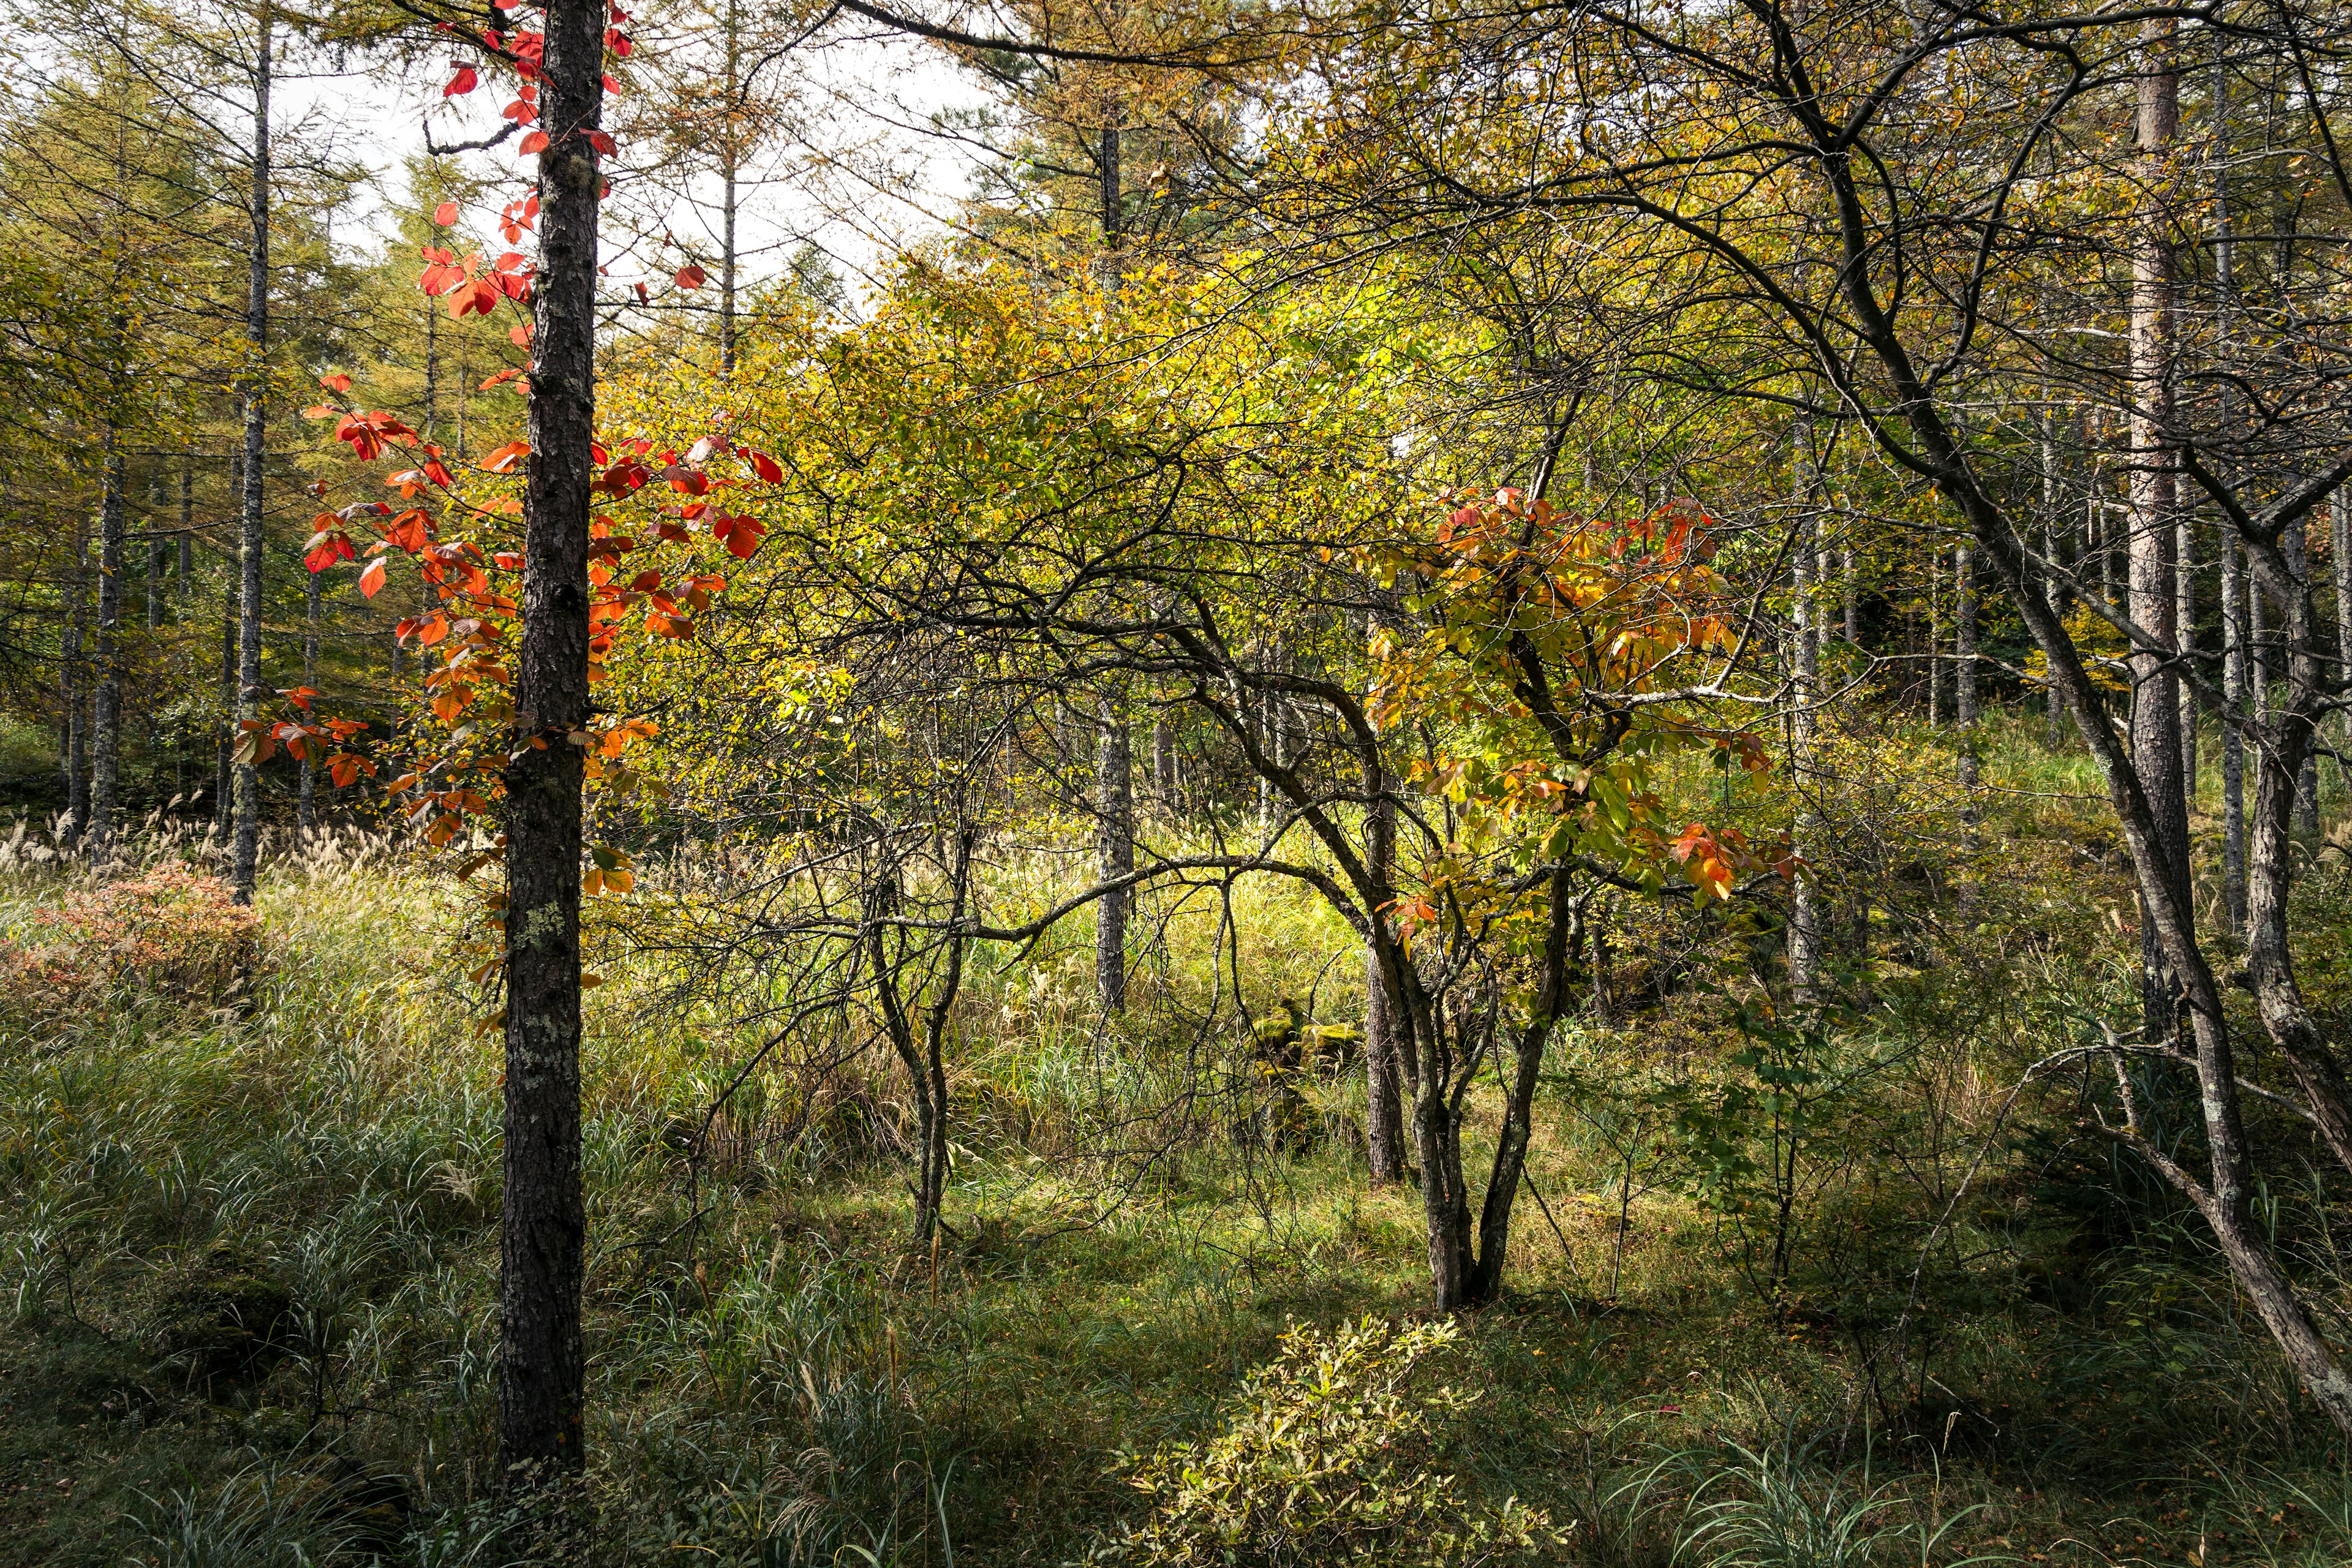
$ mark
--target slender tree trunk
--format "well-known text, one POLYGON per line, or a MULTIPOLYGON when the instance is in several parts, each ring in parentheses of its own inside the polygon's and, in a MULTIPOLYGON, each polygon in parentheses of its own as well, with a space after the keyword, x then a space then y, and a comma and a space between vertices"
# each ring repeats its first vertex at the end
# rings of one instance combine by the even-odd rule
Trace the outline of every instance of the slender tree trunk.
POLYGON ((86 659, 89 617, 88 522, 77 511, 70 589, 71 604, 64 632, 64 675, 61 696, 66 717, 63 753, 67 804, 67 847, 78 852, 86 845, 91 813, 89 765, 89 684, 86 659))
MULTIPOLYGON (((252 208, 248 259, 247 363, 244 390, 243 509, 240 531, 240 605, 237 714, 238 724, 257 723, 262 716, 262 597, 266 515, 264 488, 270 278, 269 227, 272 175, 269 120, 272 69, 272 13, 268 0, 259 8, 250 171, 252 208)), ((239 903, 251 903, 255 892, 259 848, 260 775, 254 761, 242 761, 236 766, 232 896, 239 903)))
MULTIPOLYGON (((2053 570, 2045 585, 2045 599, 2054 616, 2063 619, 2065 610, 2063 590, 2054 573, 2066 565, 2064 542, 2067 532, 2061 496, 2060 468, 2055 411, 2045 400, 2040 416, 2039 445, 2044 550, 2053 570)), ((2053 684, 2044 692, 2048 745, 2053 750, 2060 744, 2063 732, 2063 707, 2053 684)))
POLYGON ((1571 874, 1564 868, 1554 872, 1549 883, 1545 933, 1537 998, 1517 1045, 1514 1076, 1507 1088, 1496 1150, 1481 1209, 1476 1256, 1465 1284, 1467 1301, 1492 1301, 1500 1294, 1516 1195, 1524 1175, 1531 1131, 1533 1104, 1550 1031, 1566 1005, 1570 963, 1579 956, 1581 934, 1580 910, 1571 897, 1571 874))
MULTIPOLYGON (((302 687, 316 689, 322 574, 306 571, 302 687)), ((298 822, 306 834, 316 827, 315 794, 316 763, 307 745, 299 764, 298 822)))
MULTIPOLYGON (((1816 855, 1818 820, 1811 803, 1818 784, 1813 752, 1819 684, 1821 605, 1816 581, 1820 569, 1815 518, 1810 511, 1800 523, 1792 566, 1791 631, 1792 644, 1791 773, 1801 802, 1795 826, 1795 852, 1809 863, 1816 855)), ((1801 1005, 1813 1004, 1822 948, 1820 890, 1811 874, 1798 876, 1791 886, 1787 952, 1791 998, 1801 1005)), ((1815 491, 1809 465, 1800 475, 1800 495, 1810 510, 1815 491)), ((1801 447, 1810 449, 1810 429, 1800 436, 1801 447)))
MULTIPOLYGON (((225 559, 219 668, 219 721, 215 731, 215 841, 226 855, 232 846, 235 828, 235 773, 233 758, 237 692, 237 635, 242 617, 240 558, 232 552, 225 559)), ((236 489, 241 494, 242 458, 235 464, 236 489)))
MULTIPOLYGON (((1124 876, 1134 869, 1134 815, 1131 743, 1125 692, 1107 693, 1098 727, 1096 773, 1098 873, 1105 881, 1124 876)), ((1123 886, 1105 894, 1096 904, 1096 972, 1098 1003, 1106 1016, 1125 1012, 1127 975, 1126 945, 1132 891, 1123 886)))
POLYGON ((122 616, 127 525, 124 490, 125 465, 121 431, 110 424, 104 435, 97 634, 97 675, 93 704, 90 826, 87 847, 90 862, 103 869, 116 854, 121 773, 122 616))
POLYGON ((1164 709, 1156 710, 1150 732, 1154 795, 1162 816, 1171 820, 1178 815, 1177 763, 1173 728, 1164 709))
MULTIPOLYGON (((2296 830, 2307 837, 2316 837, 2319 828, 2317 751, 2306 742, 2297 776, 2294 815, 2296 830)), ((2288 531, 2283 542, 2288 564, 2299 597, 2309 597, 2312 588, 2308 529, 2305 522, 2298 522, 2288 531)), ((2282 616, 2284 622, 2293 625, 2294 616, 2282 616)), ((2290 665, 2297 654, 2291 649, 2288 656, 2290 665)))
POLYGON ((551 0, 544 12, 542 117, 551 144, 538 155, 541 242, 529 430, 532 450, 525 489, 525 563, 512 755, 507 770, 507 986, 499 1422, 499 1457, 509 1488, 528 1488, 557 1473, 576 1473, 583 1464, 584 1360, 581 1321, 585 1228, 580 1102, 583 748, 570 740, 591 720, 587 557, 593 470, 595 287, 602 174, 590 135, 600 129, 605 6, 586 0, 551 0))
MULTIPOLYGON (((2243 720, 2248 695, 2248 588, 2234 530, 2224 525, 2220 531, 2220 580, 2224 706, 2221 725, 2224 897, 2232 935, 2243 939, 2248 914, 2243 720)), ((2221 358, 2225 369, 2234 367, 2234 341, 2238 304, 2234 282, 2234 236, 2227 164, 2229 150, 2229 79, 2227 64, 2216 64, 2210 93, 2216 311, 2221 358)), ((2220 387, 2221 426, 2225 434, 2235 427, 2234 395, 2226 379, 2220 387)))
MULTIPOLYGON (((2135 770, 2155 815, 2159 844, 2179 906, 2189 910, 2189 847, 2178 681, 2166 664, 2178 644, 2172 374, 2174 298, 2168 240, 2168 161, 2178 119, 2178 78, 2173 59, 2178 23, 2168 20, 2147 24, 2138 85, 2137 143, 2144 203, 2134 244, 2131 331, 2129 615, 2157 645, 2132 650, 2132 758, 2135 770)), ((2174 984, 2151 921, 2142 921, 2146 1037, 2168 1038, 2172 1032, 2174 984)))
POLYGON ((1927 722, 1931 728, 1940 728, 1942 723, 1942 698, 1941 651, 1944 628, 1941 609, 1943 555, 1941 549, 1930 550, 1927 577, 1927 722))
MULTIPOLYGON (((2330 498, 2331 543, 2337 641, 2337 660, 2333 675, 2337 683, 2352 683, 2352 503, 2340 489, 2330 498)), ((2339 715, 2337 738, 2339 785, 2352 795, 2352 710, 2339 715)))
MULTIPOLYGON (((2195 530, 2193 513, 2187 505, 2176 507, 2176 596, 2175 616, 2178 647, 2193 670, 2197 651, 2196 637, 2195 530)), ((2199 761, 2197 699, 2189 681, 2175 680, 2185 807, 2193 811, 2198 797, 2199 761)))
POLYGON ((2244 750, 2242 724, 2248 685, 2245 615, 2246 590, 2233 531, 2224 528, 2221 542, 2221 633, 2223 644, 2223 684, 2225 709, 2221 733, 2223 806, 2223 871, 2225 900, 2233 933, 2243 938, 2247 916, 2247 866, 2244 797, 2244 750))
POLYGON ((175 579, 176 596, 181 602, 181 614, 184 616, 186 605, 191 595, 194 557, 193 528, 194 456, 192 445, 184 449, 178 486, 178 554, 175 579))
POLYGON ((739 7, 734 0, 729 0, 723 20, 724 75, 728 117, 721 129, 722 211, 719 355, 721 376, 731 376, 737 364, 738 247, 737 237, 740 146, 734 117, 741 107, 740 56, 739 7))
POLYGON ((1979 813, 1975 801, 1979 773, 1974 731, 1978 717, 1978 608, 1974 556, 1969 543, 1961 542, 1954 549, 1955 695, 1955 724, 1958 752, 1958 783, 1963 795, 1962 816, 1966 846, 1971 852, 1979 847, 1979 813))
MULTIPOLYGON (((1374 939, 1366 944, 1366 983, 1365 1064, 1367 1078, 1367 1144, 1370 1180, 1378 1185, 1403 1180, 1406 1168, 1403 1115, 1404 1087, 1398 1025, 1398 1006, 1383 979, 1381 950, 1385 944, 1400 963, 1403 960, 1381 913, 1374 909, 1368 917, 1378 928, 1374 939)), ((1377 885, 1384 889, 1393 884, 1397 810, 1389 792, 1391 783, 1376 752, 1365 763, 1367 793, 1372 803, 1366 816, 1366 862, 1377 885)))

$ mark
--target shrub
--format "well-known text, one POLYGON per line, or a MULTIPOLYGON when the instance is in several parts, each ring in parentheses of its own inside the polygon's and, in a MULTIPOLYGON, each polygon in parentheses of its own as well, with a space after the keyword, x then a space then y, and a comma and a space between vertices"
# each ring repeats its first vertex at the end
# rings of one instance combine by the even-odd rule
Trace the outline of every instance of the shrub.
POLYGON ((243 983, 255 957, 260 921, 251 909, 235 903, 226 884, 184 866, 173 866, 68 892, 58 905, 36 915, 37 941, 0 944, 0 1006, 11 1015, 45 1021, 68 1009, 92 1005, 124 990, 196 1006, 218 1005, 243 983))
POLYGON ((1408 1565, 1465 1565, 1499 1560, 1560 1544, 1566 1533, 1512 1498, 1492 1510, 1465 1505, 1455 1477, 1433 1472, 1433 1417, 1465 1411, 1479 1396, 1449 1386, 1413 1390, 1415 1364, 1456 1342, 1460 1330, 1449 1322, 1399 1329, 1368 1319, 1328 1333, 1307 1326, 1286 1333, 1278 1358, 1250 1374, 1224 1426, 1205 1442, 1169 1445, 1129 1465, 1130 1483, 1157 1500, 1144 1523, 1097 1542, 1090 1562, 1272 1568, 1371 1560, 1408 1565))

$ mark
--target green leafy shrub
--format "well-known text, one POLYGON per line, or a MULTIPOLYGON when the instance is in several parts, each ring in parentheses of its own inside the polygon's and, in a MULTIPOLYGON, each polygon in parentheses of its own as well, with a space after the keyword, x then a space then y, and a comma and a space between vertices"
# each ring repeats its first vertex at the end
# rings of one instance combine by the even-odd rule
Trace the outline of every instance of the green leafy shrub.
POLYGON ((1402 1565, 1465 1565, 1502 1560, 1562 1543, 1566 1532, 1512 1498, 1495 1510, 1468 1505, 1455 1477, 1433 1471, 1433 1418, 1466 1410, 1479 1396, 1447 1385, 1416 1389, 1415 1366, 1460 1338, 1455 1324, 1429 1322, 1399 1330, 1369 1318, 1329 1332, 1302 1326, 1284 1335, 1279 1357, 1249 1375, 1223 1429, 1205 1441, 1165 1446, 1129 1466, 1130 1483, 1156 1500, 1148 1520, 1096 1543, 1090 1562, 1270 1568, 1373 1560, 1402 1565))

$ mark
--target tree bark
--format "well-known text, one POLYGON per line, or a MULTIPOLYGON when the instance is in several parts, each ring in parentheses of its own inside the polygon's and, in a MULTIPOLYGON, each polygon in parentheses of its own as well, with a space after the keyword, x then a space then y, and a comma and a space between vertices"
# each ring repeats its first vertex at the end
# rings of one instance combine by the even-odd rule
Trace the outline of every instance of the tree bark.
POLYGON ((582 1321, 585 1229, 580 1117, 581 958, 583 746, 574 740, 591 719, 587 558, 593 471, 595 288, 602 175, 590 135, 601 129, 604 7, 589 0, 553 0, 545 9, 542 112, 550 143, 539 155, 537 186, 541 216, 524 513, 523 622, 518 651, 513 744, 506 774, 507 925, 499 1450, 508 1487, 523 1489, 583 1465, 584 1368, 582 1321))
MULTIPOLYGON (((2224 897, 2232 935, 2243 939, 2248 913, 2244 790, 2244 738, 2242 727, 2249 685, 2247 588, 2234 531, 2225 525, 2220 531, 2220 580, 2224 708, 2221 723, 2224 897)), ((2229 144, 2229 80, 2227 65, 2216 64, 2210 95, 2216 311, 2220 358, 2225 370, 2233 367, 2237 300, 2234 280, 2234 237, 2227 165, 2229 144)), ((2226 378, 2218 391, 2221 430, 2228 433, 2235 425, 2234 396, 2226 378)))
MULTIPOLYGON (((237 555, 230 552, 224 562, 223 603, 219 652, 219 721, 215 731, 214 839, 225 854, 230 849, 234 835, 235 805, 234 737, 236 733, 237 634, 241 619, 241 584, 237 555)), ((235 472, 242 474, 241 459, 235 472)))
MULTIPOLYGON (((2331 542, 2337 639, 2337 658, 2333 679, 2347 689, 2352 691, 2352 503, 2340 489, 2330 498, 2331 542)), ((2339 785, 2352 795, 2352 709, 2339 714, 2337 737, 2339 785)))
MULTIPOLYGON (((1124 692, 1107 693, 1098 722, 1096 774, 1096 805, 1097 816, 1097 862, 1099 877, 1107 881, 1129 875, 1134 868, 1134 815, 1131 742, 1124 692)), ((1126 948, 1132 892, 1123 885, 1106 892, 1096 903, 1096 973, 1098 1004, 1106 1016, 1116 1016, 1125 1011, 1127 977, 1126 948)))
POLYGON ((85 845, 91 808, 89 769, 88 677, 86 660, 89 613, 88 522, 78 510, 76 518, 70 588, 71 603, 63 633, 63 676, 60 697, 66 720, 62 753, 67 810, 67 846, 77 852, 85 845))
MULTIPOLYGON (((1818 575, 1820 563, 1814 518, 1810 512, 1797 526, 1799 535, 1793 551, 1791 616, 1793 701, 1790 721, 1792 784, 1801 793, 1793 844, 1799 858, 1811 861, 1818 849, 1813 839, 1819 823, 1810 803, 1817 784, 1813 751, 1820 658, 1818 575)), ((1822 942, 1819 889, 1811 874, 1796 877, 1790 890, 1787 955, 1791 999, 1801 1005, 1814 1004, 1822 942)), ((1800 476, 1801 500, 1810 509, 1814 489, 1809 467, 1800 476)), ((1801 426, 1801 446, 1810 446, 1811 428, 1801 426)))
MULTIPOLYGON (((2137 88, 2137 142, 2143 202, 2134 242, 2130 334, 2129 615, 2159 646, 2132 650, 2132 761, 2152 809, 2165 869, 2185 919, 2190 909, 2188 810, 2179 718, 2179 684, 2168 667, 2168 655, 2178 647, 2173 371, 2174 301, 2168 237, 2168 163, 2178 118, 2178 77, 2174 63, 2177 22, 2149 22, 2137 88)), ((2156 1041, 2172 1034, 2174 984, 2151 921, 2142 921, 2143 988, 2146 1037, 2156 1041)))
MULTIPOLYGON (((264 482, 270 282, 269 228, 272 176, 269 120, 272 72, 272 15, 268 0, 259 9, 250 166, 251 199, 244 412, 244 460, 239 572, 238 684, 236 711, 239 727, 261 719, 262 596, 265 537, 264 482)), ((259 845, 260 777, 257 765, 250 761, 236 763, 231 889, 234 901, 248 905, 255 896, 259 845)))
POLYGON ((86 844, 90 863, 103 871, 116 854, 121 768, 121 632, 127 526, 124 493, 125 464, 121 431, 110 424, 104 434, 97 633, 97 667, 93 708, 89 834, 86 844))
MULTIPOLYGON (((305 617, 301 686, 316 690, 322 573, 305 571, 305 617)), ((299 763, 298 820, 300 827, 306 834, 316 827, 315 795, 316 767, 308 745, 299 763)))
POLYGON ((1978 811, 1973 799, 1979 777, 1973 734, 1978 717, 1978 613, 1975 562, 1970 547, 1963 542, 1954 549, 1955 729, 1958 734, 1958 783, 1963 794, 1962 816, 1968 847, 1977 848, 1978 811))
MULTIPOLYGON (((1375 908, 1367 918, 1378 925, 1378 934, 1366 944, 1366 982, 1365 1061, 1367 1097, 1367 1148, 1370 1180, 1377 1185, 1402 1181, 1405 1174, 1402 1075, 1397 1026, 1398 1006, 1382 977, 1381 949, 1384 943, 1402 959, 1381 913, 1375 908)), ((1371 802, 1366 816, 1366 860, 1374 879, 1384 887, 1393 882, 1397 816, 1386 771, 1376 755, 1366 764, 1367 793, 1371 802)))

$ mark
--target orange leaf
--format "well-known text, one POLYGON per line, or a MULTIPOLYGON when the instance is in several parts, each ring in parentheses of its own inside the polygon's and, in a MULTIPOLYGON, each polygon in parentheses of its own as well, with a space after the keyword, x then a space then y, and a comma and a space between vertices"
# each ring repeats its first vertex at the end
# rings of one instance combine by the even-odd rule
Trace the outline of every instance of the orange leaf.
POLYGON ((364 596, 373 598, 383 586, 385 579, 386 558, 379 556, 369 563, 360 575, 359 585, 364 596))

